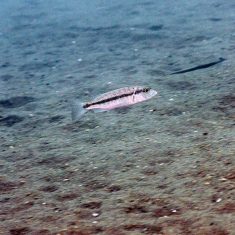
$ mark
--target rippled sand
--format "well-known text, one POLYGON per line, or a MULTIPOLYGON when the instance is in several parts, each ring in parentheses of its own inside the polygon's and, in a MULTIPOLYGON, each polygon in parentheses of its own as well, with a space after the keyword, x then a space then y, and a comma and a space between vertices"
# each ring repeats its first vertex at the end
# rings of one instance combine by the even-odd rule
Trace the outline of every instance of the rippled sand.
POLYGON ((163 1, 95 1, 91 3, 85 0, 57 1, 57 5, 43 1, 22 1, 18 4, 12 0, 4 3, 1 8, 0 39, 0 117, 0 235, 45 235, 49 234, 74 235, 102 234, 119 235, 131 234, 186 235, 220 235, 235 234, 235 184, 234 157, 235 149, 234 112, 235 102, 234 29, 235 3, 220 1, 182 1, 176 4, 169 0, 163 1), (78 123, 71 123, 70 110, 70 101, 75 98, 86 101, 101 93, 128 85, 147 85, 158 91, 160 96, 128 109, 102 113, 87 113, 78 123), (227 58, 224 62, 209 68, 179 75, 168 75, 172 72, 215 61, 220 57, 227 58))

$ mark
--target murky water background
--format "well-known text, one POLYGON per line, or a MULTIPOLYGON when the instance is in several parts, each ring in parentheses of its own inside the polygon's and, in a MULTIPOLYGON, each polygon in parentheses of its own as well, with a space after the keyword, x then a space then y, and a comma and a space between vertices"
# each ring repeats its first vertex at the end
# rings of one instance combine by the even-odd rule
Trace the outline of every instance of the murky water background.
POLYGON ((234 44, 235 2, 217 0, 207 1, 131 1, 98 1, 72 0, 68 1, 10 0, 1 3, 0 12, 0 89, 0 234, 6 235, 41 234, 85 235, 90 234, 107 234, 114 235, 137 234, 182 235, 186 234, 219 235, 235 234, 235 200, 234 142, 235 136, 234 125, 235 87, 234 44), (70 101, 75 98, 85 102, 99 94, 125 86, 142 85, 151 87, 160 93, 157 97, 128 109, 101 113, 87 113, 78 123, 71 123, 70 110, 70 101), (178 75, 168 75, 176 71, 215 61, 221 56, 227 60, 209 68, 178 75))

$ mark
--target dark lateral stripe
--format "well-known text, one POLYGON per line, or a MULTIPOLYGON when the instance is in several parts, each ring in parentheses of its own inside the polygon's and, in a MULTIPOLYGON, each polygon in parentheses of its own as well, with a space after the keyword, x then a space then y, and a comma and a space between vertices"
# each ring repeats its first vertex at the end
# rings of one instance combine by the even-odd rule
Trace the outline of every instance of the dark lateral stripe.
POLYGON ((105 99, 95 102, 92 103, 88 103, 83 106, 83 108, 87 108, 93 105, 102 104, 106 103, 107 102, 113 101, 118 99, 130 96, 134 94, 138 94, 144 92, 146 93, 147 92, 151 89, 149 88, 144 88, 142 89, 141 89, 134 91, 133 92, 120 95, 119 95, 105 99))

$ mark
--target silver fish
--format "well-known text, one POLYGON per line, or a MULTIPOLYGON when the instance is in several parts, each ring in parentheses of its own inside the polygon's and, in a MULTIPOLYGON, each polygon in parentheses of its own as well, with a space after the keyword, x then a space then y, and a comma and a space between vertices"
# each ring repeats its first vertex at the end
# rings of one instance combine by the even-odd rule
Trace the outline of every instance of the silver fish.
POLYGON ((136 86, 132 87, 126 87, 111 91, 103 94, 91 101, 86 103, 81 103, 75 100, 72 104, 72 120, 75 121, 79 119, 83 114, 89 110, 93 110, 106 111, 118 108, 127 107, 135 104, 149 99, 153 97, 157 94, 157 91, 147 87, 136 86))

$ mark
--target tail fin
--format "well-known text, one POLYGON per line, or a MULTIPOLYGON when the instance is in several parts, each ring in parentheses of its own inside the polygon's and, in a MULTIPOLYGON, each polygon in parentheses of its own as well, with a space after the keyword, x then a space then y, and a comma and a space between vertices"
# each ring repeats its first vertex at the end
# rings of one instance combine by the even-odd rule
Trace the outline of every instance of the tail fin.
POLYGON ((71 114, 72 118, 72 121, 76 121, 80 119, 82 116, 83 115, 85 114, 87 110, 84 107, 83 109, 83 104, 75 100, 76 101, 72 101, 72 110, 71 114))

